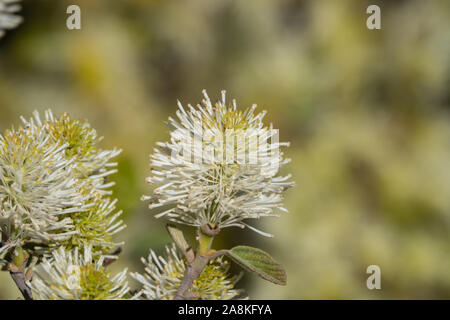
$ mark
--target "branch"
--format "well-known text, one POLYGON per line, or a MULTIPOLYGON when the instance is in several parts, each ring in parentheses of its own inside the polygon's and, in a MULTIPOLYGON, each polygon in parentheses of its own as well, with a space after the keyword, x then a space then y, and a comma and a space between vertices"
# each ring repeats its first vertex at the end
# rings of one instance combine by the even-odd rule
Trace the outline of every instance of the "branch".
POLYGON ((10 274, 12 278, 22 294, 26 301, 27 300, 33 300, 31 288, 27 285, 26 281, 27 281, 25 274, 21 271, 10 270, 10 274))
POLYGON ((184 278, 178 290, 174 300, 184 300, 192 297, 188 291, 191 287, 193 283, 203 271, 209 261, 208 257, 202 255, 198 255, 192 263, 188 265, 184 278))
MULTIPOLYGON (((195 295, 189 291, 193 283, 203 271, 211 259, 211 254, 214 254, 216 252, 211 250, 211 246, 215 235, 220 231, 220 228, 214 225, 208 223, 201 226, 198 231, 198 248, 197 253, 194 258, 192 262, 188 260, 188 266, 186 270, 185 275, 181 284, 174 299, 175 300, 182 300, 195 298, 195 295)), ((169 232, 175 233, 174 231, 169 229, 169 232)))
MULTIPOLYGON (((10 262, 7 266, 7 270, 9 270, 10 274, 16 285, 22 294, 25 300, 33 300, 31 288, 27 285, 27 281, 31 279, 33 270, 30 267, 25 274, 25 267, 28 261, 29 256, 22 248, 18 248, 14 255, 13 262, 10 262)), ((1 246, 5 245, 9 241, 10 231, 10 227, 9 223, 5 225, 2 225, 0 230, 2 234, 1 239, 1 246)))

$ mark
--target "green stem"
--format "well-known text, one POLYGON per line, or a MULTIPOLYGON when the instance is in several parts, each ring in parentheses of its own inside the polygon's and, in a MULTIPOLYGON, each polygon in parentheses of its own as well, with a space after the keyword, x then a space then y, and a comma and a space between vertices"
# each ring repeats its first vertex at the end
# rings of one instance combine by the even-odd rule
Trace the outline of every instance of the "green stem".
POLYGON ((198 254, 202 255, 206 255, 211 248, 214 237, 206 235, 201 232, 199 232, 199 243, 198 254))

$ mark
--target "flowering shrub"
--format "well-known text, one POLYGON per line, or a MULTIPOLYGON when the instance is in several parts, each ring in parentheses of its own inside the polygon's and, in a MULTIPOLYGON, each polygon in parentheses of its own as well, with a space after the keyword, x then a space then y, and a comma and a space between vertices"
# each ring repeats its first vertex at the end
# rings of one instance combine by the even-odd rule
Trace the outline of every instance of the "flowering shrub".
POLYGON ((286 272, 270 255, 259 249, 245 246, 216 250, 212 248, 214 237, 227 227, 248 228, 266 236, 271 235, 248 224, 248 220, 269 216, 279 216, 277 210, 286 211, 282 206, 282 192, 293 185, 289 176, 277 176, 279 168, 288 161, 278 149, 289 144, 278 142, 278 131, 263 124, 264 112, 255 114, 256 104, 244 111, 238 110, 236 100, 227 105, 224 91, 219 102, 213 104, 204 90, 204 101, 196 107, 189 105, 187 110, 179 103, 176 120, 169 118, 170 142, 160 143, 151 158, 152 174, 147 181, 156 186, 152 195, 142 198, 150 203, 150 208, 165 207, 156 217, 168 219, 167 230, 174 242, 166 248, 167 257, 159 257, 151 249, 147 259, 141 259, 145 266, 145 274, 130 273, 142 287, 132 292, 128 286, 126 269, 112 276, 106 267, 117 259, 122 243, 115 243, 114 236, 125 227, 115 209, 116 200, 112 198, 110 175, 116 172, 114 159, 122 150, 102 150, 99 145, 102 139, 87 122, 75 119, 66 114, 56 118, 51 111, 46 111, 43 119, 36 111, 31 119, 22 118, 22 125, 6 131, 0 138, 0 221, 1 233, 0 262, 3 270, 8 271, 26 299, 54 299, 233 299, 245 297, 242 290, 234 287, 240 276, 229 275, 229 259, 266 280, 282 285, 286 283, 286 272), (195 228, 197 245, 189 245, 179 227, 179 223, 195 228))

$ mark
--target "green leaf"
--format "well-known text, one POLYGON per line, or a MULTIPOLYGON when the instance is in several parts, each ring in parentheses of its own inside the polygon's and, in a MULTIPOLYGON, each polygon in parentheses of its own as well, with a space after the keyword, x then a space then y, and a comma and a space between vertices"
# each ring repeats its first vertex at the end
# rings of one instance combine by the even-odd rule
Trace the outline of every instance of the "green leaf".
POLYGON ((228 251, 227 254, 231 259, 246 269, 257 274, 264 279, 279 285, 286 285, 287 278, 286 273, 283 267, 267 253, 259 249, 246 246, 237 246, 228 251))

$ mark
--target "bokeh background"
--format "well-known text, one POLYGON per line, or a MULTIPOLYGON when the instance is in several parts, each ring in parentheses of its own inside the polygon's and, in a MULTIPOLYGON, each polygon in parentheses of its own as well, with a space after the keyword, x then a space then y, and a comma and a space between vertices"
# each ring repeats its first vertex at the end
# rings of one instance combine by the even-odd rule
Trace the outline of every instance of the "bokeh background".
MULTIPOLYGON (((170 240, 162 225, 139 199, 142 194, 149 194, 151 190, 144 180, 149 173, 148 156, 157 142, 167 140, 169 130, 162 122, 175 112, 177 98, 186 103, 198 103, 204 87, 212 98, 218 98, 221 88, 243 108, 255 103, 269 111, 267 119, 280 129, 281 139, 292 143, 285 153, 293 160, 282 172, 292 172, 297 186, 286 193, 286 206, 290 212, 277 219, 265 218, 258 226, 276 235, 269 240, 251 231, 226 230, 217 238, 216 247, 227 247, 240 243, 261 247, 285 265, 288 275, 288 286, 279 287, 246 273, 240 283, 253 299, 307 299, 450 298, 450 22, 450 2, 445 0, 414 1, 280 0, 192 0, 188 1, 110 0, 23 0, 24 23, 0 40, 0 130, 20 124, 19 115, 30 116, 33 110, 53 109, 55 113, 68 112, 75 117, 86 119, 104 136, 104 147, 122 147, 115 191, 128 228, 117 237, 126 242, 123 254, 113 268, 128 266, 131 271, 143 271, 139 259, 152 248, 161 253, 170 240), (68 4, 79 4, 82 11, 82 30, 69 31, 65 26, 68 4), (381 6, 382 30, 372 32, 366 28, 366 9, 371 3, 381 6), (382 290, 368 290, 366 268, 373 264, 381 266, 382 290)), ((14 299, 19 295, 7 273, 0 273, 0 299, 14 299)))

